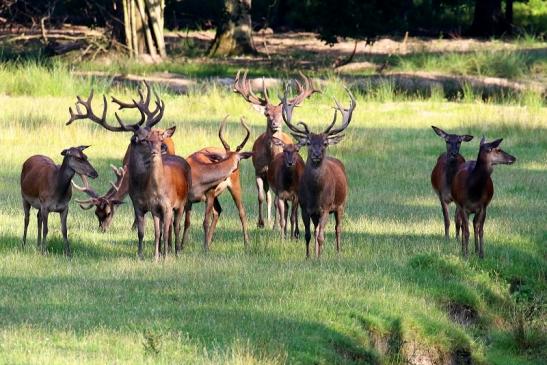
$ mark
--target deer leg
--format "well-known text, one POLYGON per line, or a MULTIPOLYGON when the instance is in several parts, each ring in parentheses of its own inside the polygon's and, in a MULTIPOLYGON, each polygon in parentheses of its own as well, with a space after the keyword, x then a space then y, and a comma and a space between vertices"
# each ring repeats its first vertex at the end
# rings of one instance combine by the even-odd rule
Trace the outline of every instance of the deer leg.
POLYGON ((316 214, 311 215, 311 217, 314 226, 314 233, 315 251, 315 255, 317 259, 319 256, 319 249, 320 251, 318 236, 320 231, 319 228, 319 219, 320 217, 316 214))
POLYGON ((304 225, 305 232, 306 250, 306 258, 310 258, 310 253, 309 246, 311 238, 310 225, 310 217, 307 213, 303 207, 302 209, 302 217, 304 225))
POLYGON ((232 187, 228 188, 232 196, 234 202, 238 210, 241 223, 243 232, 244 240, 244 247, 248 247, 249 240, 246 216, 245 210, 241 200, 241 188, 239 183, 239 179, 236 181, 232 181, 232 187))
POLYGON ((285 215, 285 202, 277 196, 276 195, 275 201, 276 205, 276 209, 278 213, 279 217, 279 220, 280 232, 283 239, 286 238, 286 220, 284 219, 285 215))
POLYGON ((445 235, 445 239, 448 240, 449 238, 449 233, 450 221, 449 214, 448 205, 440 196, 440 202, 441 204, 444 221, 445 235))
POLYGON ((465 210, 461 210, 460 212, 462 219, 462 252, 464 257, 468 257, 468 252, 469 234, 470 236, 469 229, 469 218, 468 214, 465 210))
POLYGON ((69 209, 67 204, 65 209, 60 213, 61 226, 64 243, 64 252, 67 257, 71 257, 72 255, 71 249, 70 246, 67 235, 67 218, 69 209))
POLYGON ((483 259, 484 257, 484 252, 483 248, 484 244, 483 237, 484 229, 484 225, 486 217, 486 208, 483 208, 481 211, 478 230, 479 236, 479 258, 483 259))
POLYGON ((298 223, 298 202, 295 198, 292 202, 291 213, 291 237, 295 239, 297 239, 300 237, 300 233, 298 223))
POLYGON ((473 221, 474 236, 475 254, 478 254, 479 252, 478 232, 479 228, 481 211, 475 213, 473 221))
POLYGON ((455 219, 456 234, 456 238, 457 242, 459 240, 460 232, 462 224, 462 219, 460 210, 456 206, 455 219))
POLYGON ((182 245, 181 249, 183 249, 187 243, 189 231, 191 220, 191 216, 192 204, 188 203, 185 208, 185 217, 183 235, 182 241, 182 245))
POLYGON ((325 238, 325 230, 328 219, 329 212, 324 212, 319 218, 319 222, 317 229, 317 238, 318 246, 319 250, 316 253, 317 258, 319 258, 324 244, 325 238))
POLYGON ((30 209, 31 207, 29 203, 23 200, 24 218, 24 229, 22 242, 22 246, 23 248, 26 244, 27 233, 30 217, 30 209))
POLYGON ((154 234, 155 238, 154 243, 155 251, 155 255, 154 255, 156 263, 158 260, 159 262, 160 257, 161 227, 161 221, 160 216, 156 213, 158 212, 154 212, 153 215, 154 234))
MULTIPOLYGON (((284 212, 283 220, 284 222, 284 229, 283 231, 285 239, 287 237, 288 225, 288 218, 289 208, 289 204, 288 200, 283 200, 284 212)), ((282 218, 280 212, 280 219, 282 218)))
POLYGON ((264 189, 264 182, 262 178, 257 176, 256 179, 256 184, 258 191, 258 216, 259 214, 258 222, 257 224, 258 228, 264 228, 264 221, 262 211, 262 207, 265 196, 263 195, 265 194, 264 189))
POLYGON ((144 213, 143 213, 139 211, 135 210, 135 222, 137 223, 138 243, 138 256, 141 260, 144 258, 143 253, 143 248, 144 228, 145 226, 144 213))
POLYGON ((336 243, 336 248, 337 252, 340 252, 341 242, 341 235, 342 225, 341 220, 342 222, 343 214, 344 212, 342 208, 338 208, 334 213, 335 219, 335 223, 336 243))
POLYGON ((162 222, 162 226, 159 226, 163 229, 162 239, 161 243, 163 247, 162 254, 163 258, 165 258, 167 254, 168 247, 167 246, 169 242, 169 251, 172 251, 171 243, 171 239, 173 220, 173 211, 171 207, 167 207, 166 209, 163 209, 163 216, 161 220, 162 222))
POLYGON ((41 250, 42 254, 46 254, 47 252, 47 244, 48 224, 48 217, 49 211, 48 213, 47 208, 42 207, 40 210, 42 222, 42 235, 41 250))
POLYGON ((177 256, 181 248, 180 245, 180 225, 183 213, 183 209, 176 209, 174 215, 173 222, 173 226, 175 238, 175 255, 177 256))
POLYGON ((37 225, 38 229, 37 242, 37 248, 40 249, 41 249, 42 227, 43 222, 42 221, 41 209, 38 209, 37 216, 37 225))
POLYGON ((222 208, 217 198, 214 198, 213 205, 212 216, 212 220, 211 225, 209 231, 209 235, 208 239, 209 243, 211 243, 213 239, 214 232, 220 215, 222 211, 222 208))
POLYGON ((206 205, 204 219, 203 223, 204 237, 204 250, 207 252, 209 249, 209 243, 208 239, 209 235, 209 229, 210 225, 211 215, 213 208, 214 200, 211 195, 208 195, 206 201, 206 205))

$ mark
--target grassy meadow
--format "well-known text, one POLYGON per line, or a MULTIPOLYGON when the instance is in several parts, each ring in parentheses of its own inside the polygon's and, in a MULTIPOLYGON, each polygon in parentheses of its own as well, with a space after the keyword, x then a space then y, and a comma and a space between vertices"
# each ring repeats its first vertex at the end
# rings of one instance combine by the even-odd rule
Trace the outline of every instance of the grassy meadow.
MULTIPOLYGON (((50 216, 49 255, 43 256, 36 251, 36 217, 32 211, 27 248, 20 249, 23 221, 19 184, 20 165, 31 155, 44 153, 60 163, 60 151, 68 146, 91 144, 86 152, 100 175, 92 184, 103 193, 112 177, 109 165, 121 163, 130 135, 108 132, 85 120, 64 126, 76 93, 87 94, 91 84, 55 69, 47 75, 58 82, 37 82, 23 71, 2 87, 0 98, 1 143, 0 172, 0 363, 125 363, 334 364, 470 363, 489 364, 540 364, 547 356, 545 297, 546 290, 547 110, 541 101, 496 104, 468 99, 450 103, 441 97, 422 99, 395 96, 385 90, 374 95, 356 95, 358 104, 344 140, 328 152, 345 163, 349 176, 350 195, 344 221, 342 253, 335 254, 333 217, 329 222, 326 246, 321 260, 306 260, 304 241, 281 240, 278 231, 256 229, 257 205, 251 161, 241 162, 244 201, 251 231, 251 248, 244 253, 238 215, 229 194, 221 196, 222 212, 210 254, 202 252, 202 205, 195 206, 189 244, 180 257, 154 264, 151 219, 147 218, 144 261, 137 260, 136 233, 130 229, 133 218, 129 196, 119 211, 108 233, 100 233, 93 211, 83 211, 72 201, 68 220, 73 259, 63 257, 59 215, 50 216), (455 133, 473 134, 476 139, 462 146, 462 154, 468 159, 476 158, 480 136, 505 139, 501 147, 518 158, 514 165, 496 167, 493 176, 496 191, 485 224, 485 259, 480 262, 474 254, 463 260, 456 240, 444 241, 441 209, 430 185, 430 173, 439 154, 445 150, 444 142, 431 131, 431 124, 455 133)), ((162 94, 167 109, 160 127, 178 126, 174 138, 178 155, 185 156, 204 146, 221 146, 216 134, 223 115, 230 114, 227 138, 234 145, 244 136, 237 120, 244 115, 252 126, 252 140, 265 130, 265 119, 235 94, 213 86, 205 91, 181 95, 162 94)), ((295 111, 294 119, 307 121, 317 131, 332 119, 332 95, 347 105, 348 101, 339 83, 331 82, 322 95, 316 95, 295 111)), ((98 83, 97 90, 128 97, 135 91, 98 83)), ((94 107, 100 111, 99 94, 94 107)))

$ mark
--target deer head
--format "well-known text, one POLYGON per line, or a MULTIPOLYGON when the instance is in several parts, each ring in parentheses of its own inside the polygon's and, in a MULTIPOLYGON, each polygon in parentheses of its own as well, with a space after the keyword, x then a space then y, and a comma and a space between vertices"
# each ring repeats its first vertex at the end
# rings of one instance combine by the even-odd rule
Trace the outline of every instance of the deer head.
POLYGON ((286 86, 284 97, 282 102, 283 106, 283 120, 291 132, 290 132, 297 141, 299 146, 308 146, 308 158, 315 166, 319 165, 323 161, 326 154, 326 150, 329 145, 334 145, 341 141, 344 136, 342 133, 348 126, 351 120, 353 112, 356 106, 356 102, 354 97, 347 87, 346 90, 351 100, 350 106, 346 109, 341 106, 335 98, 335 110, 333 120, 324 131, 318 134, 312 133, 306 123, 300 121, 295 125, 291 123, 293 109, 296 105, 287 100, 288 86, 286 86), (338 128, 334 128, 336 121, 338 111, 342 116, 342 126, 338 128))
POLYGON ((516 161, 516 157, 509 154, 502 150, 499 146, 504 139, 498 139, 491 142, 487 142, 483 136, 480 142, 479 158, 487 163, 488 166, 491 166, 499 164, 511 164, 516 161))
POLYGON ((118 168, 112 165, 110 165, 117 178, 115 182, 110 182, 112 187, 108 192, 101 196, 98 195, 89 185, 88 180, 83 176, 81 176, 84 185, 83 187, 78 185, 72 180, 72 184, 76 189, 86 194, 91 198, 84 200, 75 199, 82 209, 87 210, 95 206, 95 214, 99 222, 99 228, 104 232, 111 224, 116 208, 125 202, 115 198, 120 189, 127 170, 127 166, 118 168))
POLYGON ((250 128, 246 123, 244 118, 240 118, 240 123, 246 132, 245 136, 242 142, 236 147, 235 151, 232 151, 230 146, 228 142, 226 141, 224 136, 228 115, 222 120, 218 135, 221 142, 225 150, 226 154, 225 159, 229 157, 234 154, 237 154, 238 158, 238 161, 243 159, 247 159, 252 157, 252 152, 241 152, 248 140, 250 136, 250 128))
POLYGON ((285 143, 281 140, 274 136, 272 139, 273 144, 279 146, 283 148, 283 159, 285 167, 290 168, 296 166, 297 160, 298 160, 299 152, 301 146, 299 144, 285 143))
MULTIPOLYGON (((234 92, 238 93, 258 111, 264 114, 267 120, 267 130, 272 134, 278 131, 280 131, 283 123, 282 112, 282 103, 275 104, 270 101, 264 78, 262 81, 262 98, 253 93, 250 81, 247 78, 247 70, 240 79, 240 71, 238 71, 234 81, 234 92)), ((316 92, 320 92, 319 90, 314 88, 310 79, 300 73, 303 82, 295 81, 298 91, 298 95, 291 99, 289 102, 295 105, 299 105, 302 101, 316 92)))
POLYGON ((472 140, 474 136, 468 135, 464 135, 450 134, 437 127, 433 126, 432 127, 436 134, 445 140, 446 144, 447 151, 447 155, 448 159, 455 159, 459 153, 461 142, 468 142, 472 140))
POLYGON ((89 162, 87 156, 82 151, 90 146, 79 146, 77 147, 72 147, 65 149, 61 152, 61 155, 64 156, 64 163, 68 163, 68 166, 76 173, 94 178, 98 177, 98 173, 89 162))

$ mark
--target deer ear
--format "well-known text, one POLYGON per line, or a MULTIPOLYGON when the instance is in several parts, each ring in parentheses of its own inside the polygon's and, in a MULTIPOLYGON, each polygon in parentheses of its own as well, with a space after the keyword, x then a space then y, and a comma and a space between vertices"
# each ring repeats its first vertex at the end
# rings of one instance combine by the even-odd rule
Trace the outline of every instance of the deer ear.
POLYGON ((305 146, 309 145, 309 138, 305 137, 303 137, 293 134, 293 136, 297 141, 297 145, 299 149, 303 146, 305 146))
POLYGON ((89 147, 91 146, 89 145, 83 145, 76 147, 78 150, 82 151, 88 148, 89 147))
POLYGON ((480 139, 480 144, 481 146, 485 144, 486 142, 485 136, 482 136, 481 141, 480 139))
POLYGON ((62 156, 66 156, 68 152, 68 149, 64 149, 61 153, 62 156))
POLYGON ((503 138, 499 138, 501 139, 498 139, 494 141, 489 143, 491 148, 496 148, 500 145, 503 140, 503 138))
POLYGON ((433 126, 431 126, 437 135, 444 139, 446 139, 448 136, 448 134, 441 129, 437 127, 433 126))
POLYGON ((460 140, 466 142, 467 142, 471 141, 474 137, 470 135, 462 135, 464 136, 460 136, 460 140))
POLYGON ((121 200, 117 200, 116 199, 109 201, 114 205, 120 205, 125 203, 125 202, 121 200))
POLYGON ((251 104, 253 108, 256 111, 262 114, 266 113, 265 112, 265 106, 257 105, 255 104, 251 104))
POLYGON ((253 156, 253 152, 239 152, 240 160, 251 158, 253 156))
POLYGON ((167 129, 163 132, 163 137, 165 138, 172 137, 176 130, 176 126, 174 126, 167 129))
POLYGON ((334 145, 338 143, 343 139, 344 135, 343 134, 341 135, 337 135, 329 137, 328 136, 327 143, 330 145, 334 145))

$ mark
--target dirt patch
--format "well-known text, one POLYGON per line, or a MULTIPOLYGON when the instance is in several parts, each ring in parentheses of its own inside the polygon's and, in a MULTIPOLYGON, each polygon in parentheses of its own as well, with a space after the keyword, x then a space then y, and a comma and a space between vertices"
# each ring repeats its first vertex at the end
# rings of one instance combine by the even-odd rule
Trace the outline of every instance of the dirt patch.
POLYGON ((454 322, 464 326, 468 326, 476 324, 479 320, 479 315, 476 309, 468 305, 455 302, 450 302, 447 306, 446 310, 450 319, 454 322))

